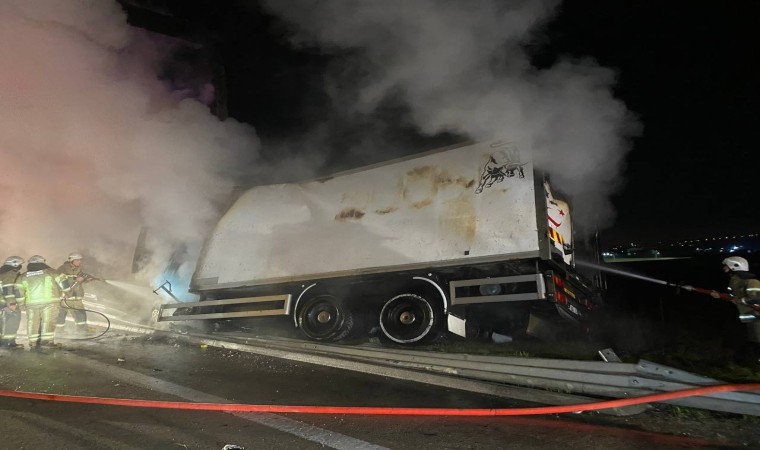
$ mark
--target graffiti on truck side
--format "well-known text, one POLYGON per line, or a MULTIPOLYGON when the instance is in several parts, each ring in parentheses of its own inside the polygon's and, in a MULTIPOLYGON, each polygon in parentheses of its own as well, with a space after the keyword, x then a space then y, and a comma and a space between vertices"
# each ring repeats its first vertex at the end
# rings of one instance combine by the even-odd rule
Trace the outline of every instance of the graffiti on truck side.
POLYGON ((508 178, 517 177, 521 179, 525 177, 524 172, 524 166, 528 163, 521 163, 518 149, 514 144, 506 143, 503 149, 490 154, 489 158, 484 167, 481 175, 479 184, 475 191, 475 194, 480 194, 483 190, 503 181, 508 178))

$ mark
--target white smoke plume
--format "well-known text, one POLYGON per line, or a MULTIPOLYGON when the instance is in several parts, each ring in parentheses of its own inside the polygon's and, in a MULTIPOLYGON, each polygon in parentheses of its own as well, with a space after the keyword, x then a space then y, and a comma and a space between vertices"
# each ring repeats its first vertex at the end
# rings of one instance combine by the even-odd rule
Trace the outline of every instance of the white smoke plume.
MULTIPOLYGON (((70 251, 82 252, 115 271, 128 273, 141 227, 150 227, 149 244, 153 257, 145 275, 152 276, 165 267, 173 251, 182 243, 187 252, 194 253, 207 234, 235 183, 234 174, 255 157, 259 142, 253 129, 232 120, 220 121, 199 101, 174 97, 155 75, 157 50, 145 36, 127 24, 125 14, 114 0, 5 0, 0 5, 0 117, 0 248, 6 255, 17 254, 27 259, 32 253, 45 256, 52 267, 61 263, 70 251)), ((194 255, 188 256, 188 264, 194 264, 194 255)))
POLYGON ((526 47, 557 12, 557 1, 447 0, 385 0, 381 1, 299 0, 268 0, 267 8, 292 26, 292 41, 296 46, 317 47, 326 53, 336 55, 328 90, 337 108, 354 111, 357 116, 373 114, 388 98, 403 99, 410 111, 411 121, 421 132, 432 135, 442 132, 464 134, 475 140, 506 136, 534 149, 537 165, 552 173, 552 181, 574 200, 576 222, 588 227, 609 225, 615 216, 609 197, 617 189, 629 138, 638 131, 635 121, 624 105, 612 95, 615 72, 587 60, 561 59, 551 67, 538 69, 532 65, 526 47))

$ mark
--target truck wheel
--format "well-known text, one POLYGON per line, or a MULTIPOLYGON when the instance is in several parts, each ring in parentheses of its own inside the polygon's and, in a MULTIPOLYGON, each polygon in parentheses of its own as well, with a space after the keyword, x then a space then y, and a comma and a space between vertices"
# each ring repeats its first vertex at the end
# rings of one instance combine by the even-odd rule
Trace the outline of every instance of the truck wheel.
POLYGON ((353 318, 351 313, 344 308, 341 301, 330 295, 321 295, 308 299, 299 309, 297 315, 299 328, 308 338, 318 341, 336 341, 343 338, 349 334, 353 327, 353 318))
POLYGON ((435 335, 434 326, 437 321, 437 315, 429 300, 417 294, 405 293, 396 296, 387 301, 381 309, 379 321, 383 333, 387 338, 396 343, 405 344, 417 343, 435 335))

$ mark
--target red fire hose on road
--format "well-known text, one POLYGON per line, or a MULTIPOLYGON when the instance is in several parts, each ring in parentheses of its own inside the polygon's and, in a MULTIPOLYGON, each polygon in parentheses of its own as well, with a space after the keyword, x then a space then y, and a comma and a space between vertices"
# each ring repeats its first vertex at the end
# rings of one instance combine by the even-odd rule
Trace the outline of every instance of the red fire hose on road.
POLYGON ((266 405, 206 403, 157 401, 50 394, 0 390, 0 396, 51 401, 151 408, 236 412, 296 413, 319 414, 380 415, 457 416, 514 416, 571 413, 622 407, 653 402, 659 402, 681 398, 725 392, 760 390, 760 383, 754 384, 735 384, 708 386, 664 393, 654 394, 631 398, 604 401, 574 405, 551 406, 523 408, 486 408, 480 409, 383 407, 321 406, 266 405))

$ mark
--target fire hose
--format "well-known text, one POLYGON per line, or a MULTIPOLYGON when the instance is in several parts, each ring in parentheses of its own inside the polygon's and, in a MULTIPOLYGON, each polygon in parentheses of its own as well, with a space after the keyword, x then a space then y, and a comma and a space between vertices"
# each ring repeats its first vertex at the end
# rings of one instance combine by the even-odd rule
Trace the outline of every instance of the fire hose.
POLYGON ((654 402, 660 402, 682 398, 727 392, 760 390, 760 383, 754 384, 731 384, 707 386, 629 398, 571 405, 517 408, 440 408, 394 407, 331 406, 280 405, 267 405, 212 403, 178 402, 80 396, 4 390, 0 390, 0 396, 48 401, 165 409, 239 412, 292 413, 320 414, 429 416, 516 416, 573 413, 623 407, 654 402))
MULTIPOLYGON (((68 304, 68 299, 64 296, 61 300, 61 307, 67 309, 74 311, 83 311, 85 314, 89 312, 95 314, 102 316, 106 322, 106 327, 104 331, 94 336, 75 338, 68 338, 74 340, 92 340, 97 339, 101 337, 106 334, 109 330, 111 325, 110 319, 104 314, 100 312, 84 308, 80 308, 74 307, 68 304)), ((104 281, 100 279, 89 275, 86 276, 86 281, 95 281, 93 280, 104 281)), ((80 281, 76 281, 69 289, 73 289, 80 281)))
POLYGON ((690 285, 679 284, 651 277, 612 268, 603 265, 578 260, 576 264, 627 277, 662 285, 697 293, 709 295, 715 298, 731 302, 735 304, 744 306, 751 309, 755 312, 760 312, 760 304, 754 302, 760 300, 755 298, 750 301, 745 301, 726 293, 720 293, 716 291, 702 288, 695 287, 690 285))
POLYGON ((696 287, 688 285, 678 285, 671 283, 669 283, 670 286, 674 286, 685 290, 713 296, 715 298, 728 301, 733 303, 737 303, 748 307, 755 311, 760 311, 760 305, 750 302, 745 301, 732 296, 726 293, 718 293, 715 291, 710 290, 696 287), (713 293, 717 294, 716 298, 713 293))
POLYGON ((105 319, 106 323, 106 327, 104 331, 94 336, 84 337, 73 337, 67 339, 74 340, 91 340, 99 338, 106 334, 109 330, 111 325, 110 319, 104 314, 98 311, 90 310, 92 309, 80 308, 74 307, 69 305, 66 296, 61 301, 61 307, 67 309, 74 311, 82 311, 86 313, 91 313, 96 314, 101 316, 105 319))

